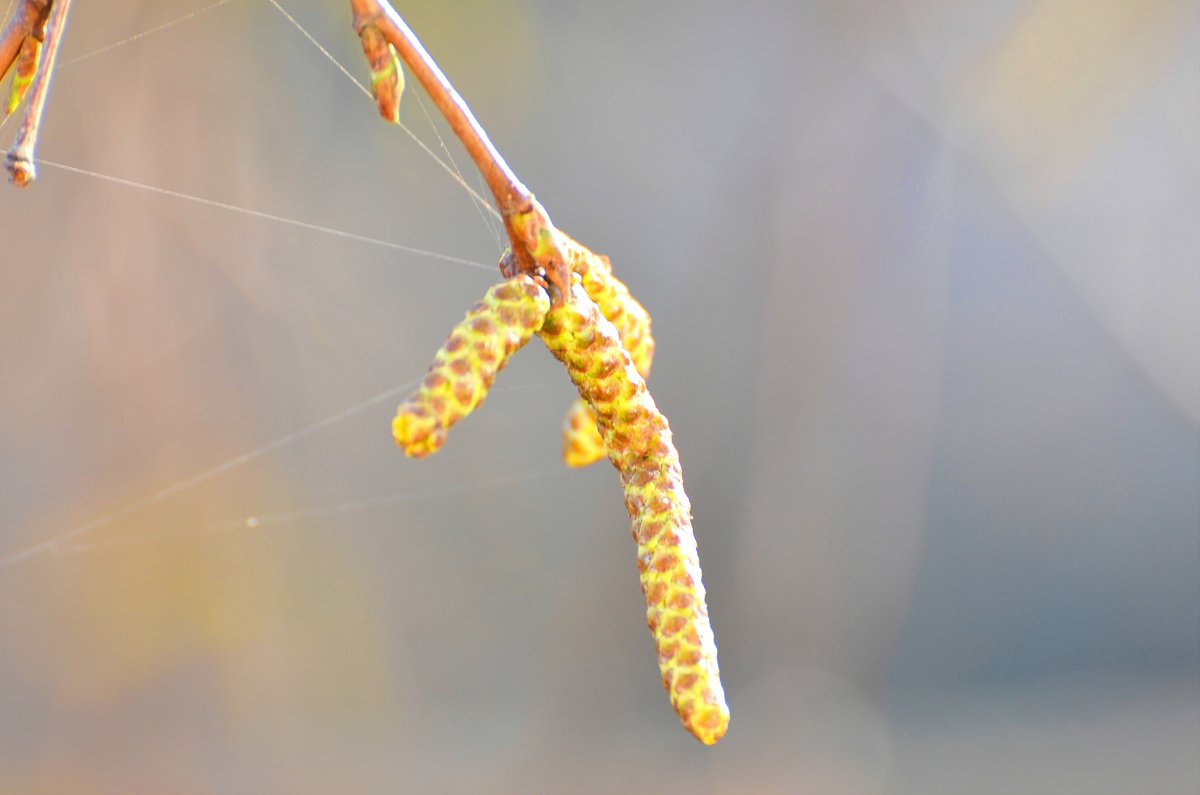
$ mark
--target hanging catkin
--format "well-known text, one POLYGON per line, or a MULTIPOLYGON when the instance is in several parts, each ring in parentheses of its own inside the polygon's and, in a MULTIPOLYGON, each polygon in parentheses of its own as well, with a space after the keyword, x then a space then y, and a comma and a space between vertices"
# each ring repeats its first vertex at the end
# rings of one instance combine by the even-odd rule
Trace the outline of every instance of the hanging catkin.
POLYGON ((679 461, 666 418, 658 410, 617 331, 574 278, 570 296, 561 307, 551 309, 538 333, 554 356, 563 362, 577 388, 592 410, 609 457, 620 473, 637 549, 637 563, 647 606, 647 623, 655 639, 664 687, 684 726, 704 744, 714 744, 724 735, 730 718, 719 676, 716 645, 708 616, 688 498, 684 492, 679 461))
POLYGON ((525 345, 542 324, 551 303, 544 289, 528 276, 520 275, 492 287, 452 332, 436 355, 422 383, 413 395, 400 405, 392 424, 393 436, 407 456, 421 458, 436 452, 442 445, 451 426, 469 414, 482 403, 498 372, 505 367, 510 356, 525 345))
MULTIPOLYGON (((648 377, 653 359, 654 347, 649 313, 630 293, 626 285, 614 276, 608 257, 594 253, 565 234, 558 232, 560 244, 566 256, 570 270, 579 275, 582 286, 590 299, 598 306, 602 314, 616 329, 621 342, 642 379, 648 377)), ((604 443, 591 410, 581 398, 569 409, 563 424, 563 459, 570 467, 585 467, 605 457, 604 443)))

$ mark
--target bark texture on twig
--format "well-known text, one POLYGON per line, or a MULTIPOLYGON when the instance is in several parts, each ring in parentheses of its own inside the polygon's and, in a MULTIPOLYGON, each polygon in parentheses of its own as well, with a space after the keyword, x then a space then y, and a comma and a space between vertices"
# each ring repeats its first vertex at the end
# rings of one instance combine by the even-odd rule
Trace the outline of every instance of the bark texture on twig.
POLYGON ((413 75, 429 95, 456 135, 463 143, 496 199, 498 208, 503 215, 527 209, 532 195, 510 170, 465 102, 457 92, 413 32, 386 0, 350 0, 356 32, 368 26, 375 26, 396 50, 413 75))

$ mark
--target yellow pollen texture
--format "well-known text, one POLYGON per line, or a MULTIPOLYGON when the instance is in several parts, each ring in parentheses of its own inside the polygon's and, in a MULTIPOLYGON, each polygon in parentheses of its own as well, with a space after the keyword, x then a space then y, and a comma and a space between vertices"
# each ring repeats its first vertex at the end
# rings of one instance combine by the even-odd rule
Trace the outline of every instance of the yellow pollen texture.
POLYGON ((730 716, 719 677, 716 646, 707 611, 694 534, 678 456, 666 418, 659 412, 619 334, 575 278, 570 296, 562 307, 551 309, 538 333, 554 356, 562 362, 594 414, 608 456, 620 473, 637 549, 637 563, 647 607, 647 622, 655 640, 664 687, 684 726, 701 742, 712 745, 725 734, 730 716))
MULTIPOLYGON (((651 332, 650 316, 643 306, 632 297, 626 285, 614 276, 609 259, 595 253, 559 231, 560 245, 566 256, 570 270, 579 276, 584 291, 599 308, 603 316, 615 327, 622 345, 629 354, 634 367, 644 380, 650 374, 655 345, 651 332)), ((563 459, 570 467, 585 467, 605 457, 604 443, 591 410, 581 397, 569 410, 563 426, 563 459)))
POLYGON ((491 288, 452 332, 436 355, 423 381, 414 394, 401 404, 392 423, 393 436, 407 456, 421 458, 436 452, 443 444, 450 427, 481 405, 498 372, 505 367, 510 356, 525 345, 542 324, 551 303, 544 289, 528 276, 519 275, 491 288))

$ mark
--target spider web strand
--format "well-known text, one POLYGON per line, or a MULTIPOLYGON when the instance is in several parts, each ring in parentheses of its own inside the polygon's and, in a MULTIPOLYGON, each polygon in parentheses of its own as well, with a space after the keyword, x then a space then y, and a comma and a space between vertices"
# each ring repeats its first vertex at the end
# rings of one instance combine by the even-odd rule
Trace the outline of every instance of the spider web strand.
MULTIPOLYGON (((489 202, 464 179, 456 166, 452 168, 428 146, 403 122, 397 122, 398 126, 427 154, 445 170, 472 198, 498 219, 502 217, 493 205, 489 202)), ((268 0, 309 42, 367 97, 373 100, 373 95, 332 53, 319 42, 276 0, 268 0)))
POLYGON ((328 505, 279 513, 250 515, 234 520, 222 522, 192 531, 171 534, 153 532, 91 542, 83 541, 60 547, 55 554, 64 555, 84 554, 95 551, 132 547, 154 542, 167 542, 222 533, 252 530, 297 523, 302 521, 368 511, 408 503, 456 496, 485 490, 512 486, 561 474, 561 470, 546 470, 470 484, 417 492, 403 492, 359 499, 328 505))
POLYGON ((235 0, 218 0, 206 6, 186 13, 176 18, 141 32, 62 62, 55 67, 60 70, 97 56, 165 30, 181 23, 188 21, 205 13, 234 1, 235 0))
POLYGON ((219 201, 143 183, 49 160, 36 158, 38 164, 93 178, 166 196, 274 222, 372 245, 495 272, 496 266, 350 232, 219 201))
POLYGON ((350 407, 334 413, 301 428, 184 479, 102 516, 27 548, 0 558, 0 570, 44 554, 57 554, 68 549, 67 544, 150 505, 160 502, 193 487, 213 479, 300 439, 339 422, 411 389, 419 382, 419 378, 388 389, 350 407))

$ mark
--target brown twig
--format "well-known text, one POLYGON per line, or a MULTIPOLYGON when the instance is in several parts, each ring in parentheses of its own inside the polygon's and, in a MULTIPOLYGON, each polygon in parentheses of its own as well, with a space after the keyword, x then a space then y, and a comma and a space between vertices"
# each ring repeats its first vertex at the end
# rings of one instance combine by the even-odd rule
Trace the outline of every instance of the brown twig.
POLYGON ((373 28, 383 34, 425 90, 463 144, 491 190, 506 227, 517 263, 517 270, 545 280, 556 288, 551 292, 557 306, 569 291, 569 274, 565 256, 556 238, 554 227, 546 211, 511 170, 469 108, 416 36, 387 0, 350 0, 354 29, 361 35, 364 30, 373 28))
MULTIPOLYGON (((13 183, 20 187, 26 187, 37 178, 34 155, 41 118, 47 97, 59 46, 65 27, 70 0, 25 0, 16 17, 28 17, 32 12, 30 6, 40 6, 45 23, 44 46, 40 65, 34 78, 28 103, 14 144, 7 154, 7 164, 13 183), (49 15, 45 16, 46 5, 49 5, 49 15)), ((7 46, 9 37, 7 30, 2 44, 7 46)), ((0 52, 0 64, 4 54, 6 50, 0 52)))
POLYGON ((527 209, 533 197, 529 190, 518 180, 494 146, 466 103, 454 88, 413 32, 386 0, 350 0, 356 33, 373 24, 385 36, 426 91, 466 148, 496 199, 501 213, 506 214, 527 209))

